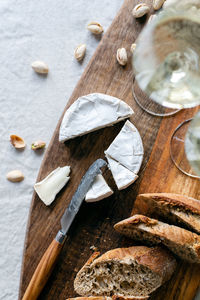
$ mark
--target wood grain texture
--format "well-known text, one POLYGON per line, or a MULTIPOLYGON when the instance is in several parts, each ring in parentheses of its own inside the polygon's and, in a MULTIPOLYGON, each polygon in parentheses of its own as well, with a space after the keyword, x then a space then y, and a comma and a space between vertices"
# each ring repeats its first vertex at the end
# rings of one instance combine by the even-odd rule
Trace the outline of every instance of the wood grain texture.
MULTIPOLYGON (((61 300, 75 296, 73 285, 74 278, 77 272, 81 268, 92 253, 90 248, 93 244, 102 253, 113 248, 131 246, 133 242, 122 237, 114 231, 113 226, 116 222, 130 215, 138 192, 169 192, 184 193, 198 199, 199 181, 191 179, 180 173, 171 162, 169 155, 169 142, 170 136, 177 125, 185 119, 194 114, 194 110, 182 111, 175 116, 163 119, 150 116, 140 109, 133 99, 132 94, 132 85, 133 79, 131 63, 131 54, 128 50, 129 61, 126 67, 120 67, 116 61, 116 50, 122 46, 129 50, 131 45, 135 40, 142 27, 145 19, 135 21, 130 12, 137 1, 126 0, 109 29, 103 37, 93 57, 84 72, 71 97, 65 110, 80 96, 94 92, 100 92, 121 98, 125 101, 134 109, 135 113, 131 120, 138 129, 143 140, 145 153, 144 159, 138 180, 131 186, 125 190, 119 192, 116 187, 109 171, 104 172, 105 178, 115 193, 109 198, 96 203, 83 203, 81 208, 70 230, 60 255, 59 260, 46 286, 38 299, 45 300, 57 299, 61 300)), ((123 126, 123 122, 112 127, 103 129, 76 139, 69 141, 65 144, 59 144, 58 135, 61 117, 44 157, 37 180, 43 179, 46 175, 59 166, 70 165, 72 169, 71 178, 66 188, 61 191, 54 202, 50 207, 46 207, 34 192, 33 196, 25 243, 19 298, 21 299, 42 256, 57 232, 60 225, 59 221, 66 207, 69 203, 82 177, 92 162, 99 157, 104 157, 104 151, 110 144, 123 126)), ((178 269, 172 280, 163 287, 152 299, 157 300, 165 299, 172 300, 192 300, 199 283, 197 268, 180 262, 178 269)), ((145 1, 150 4, 150 0, 145 1)))

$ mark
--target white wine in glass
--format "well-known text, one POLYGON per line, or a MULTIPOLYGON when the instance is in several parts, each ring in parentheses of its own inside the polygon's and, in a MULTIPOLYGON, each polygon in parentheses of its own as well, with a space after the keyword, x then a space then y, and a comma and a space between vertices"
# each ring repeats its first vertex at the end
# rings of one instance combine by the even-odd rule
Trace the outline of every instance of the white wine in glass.
MULTIPOLYGON (((137 83, 141 90, 151 99, 163 107, 175 109, 191 108, 200 105, 200 0, 167 0, 165 4, 169 3, 153 20, 146 25, 136 41, 137 45, 133 55, 133 67, 137 83)), ((192 122, 187 136, 186 151, 184 149, 185 133, 191 120, 187 120, 177 127, 171 139, 171 146, 170 150, 172 159, 177 167, 184 173, 195 178, 200 178, 191 170, 186 157, 186 153, 194 168, 197 171, 199 167, 198 163, 199 157, 194 151, 194 147, 200 154, 199 143, 196 133, 192 135, 193 131, 197 132, 196 121, 192 122)), ((160 114, 154 112, 155 116, 160 114)))
POLYGON ((145 26, 137 41, 137 45, 133 57, 133 66, 136 80, 140 88, 153 100, 165 107, 182 109, 196 106, 200 104, 200 14, 200 1, 191 0, 191 1, 178 0, 173 2, 173 4, 160 12, 147 26, 145 26))

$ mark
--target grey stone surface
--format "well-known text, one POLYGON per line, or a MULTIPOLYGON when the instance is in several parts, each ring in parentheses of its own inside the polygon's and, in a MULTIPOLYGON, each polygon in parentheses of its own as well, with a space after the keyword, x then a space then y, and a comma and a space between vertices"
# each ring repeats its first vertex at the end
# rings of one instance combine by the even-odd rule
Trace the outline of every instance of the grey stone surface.
POLYGON ((38 139, 42 139, 48 143, 52 135, 59 118, 80 76, 95 50, 99 42, 86 28, 87 23, 93 20, 99 21, 107 29, 122 4, 122 0, 111 1, 107 0, 75 0, 53 0, 0 0, 0 7, 0 119, 0 213, 0 299, 11 300, 17 299, 23 247, 28 214, 34 185, 43 155, 39 155, 30 149, 31 142, 38 139), (44 61, 49 65, 50 71, 47 77, 38 76, 29 65, 37 59, 44 61), (27 146, 25 150, 21 152, 16 151, 9 143, 9 134, 18 134, 25 139, 27 146), (5 180, 6 173, 13 169, 21 169, 25 176, 25 180, 20 183, 12 183, 5 180), (74 48, 81 43, 87 43, 87 52, 83 63, 79 64, 73 57, 74 48))

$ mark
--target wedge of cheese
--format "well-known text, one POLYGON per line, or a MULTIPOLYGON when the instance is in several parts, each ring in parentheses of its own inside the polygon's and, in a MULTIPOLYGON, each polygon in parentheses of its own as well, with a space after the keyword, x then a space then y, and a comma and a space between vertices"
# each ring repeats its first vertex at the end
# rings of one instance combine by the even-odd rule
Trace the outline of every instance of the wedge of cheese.
POLYGON ((126 121, 120 132, 105 152, 106 156, 110 157, 129 170, 134 173, 137 174, 141 166, 143 159, 143 154, 144 152, 143 147, 142 140, 138 131, 134 125, 129 121, 126 121))
POLYGON ((109 167, 111 171, 113 177, 118 189, 121 190, 126 188, 136 181, 136 180, 138 177, 137 175, 132 172, 115 160, 108 156, 105 157, 107 158, 109 165, 109 167))
POLYGON ((115 97, 99 93, 95 93, 80 97, 69 107, 64 116, 60 127, 59 138, 59 142, 64 142, 68 140, 94 131, 107 126, 110 126, 122 120, 130 117, 134 113, 130 106, 123 101, 115 97))
POLYGON ((99 201, 103 199, 108 197, 113 194, 113 192, 111 188, 110 188, 101 174, 100 174, 98 175, 97 175, 94 182, 91 187, 87 193, 85 197, 85 201, 88 202, 94 202, 99 201))
POLYGON ((54 200, 57 194, 66 184, 69 181, 70 177, 68 176, 70 172, 70 167, 68 166, 64 166, 66 167, 59 167, 53 171, 46 177, 41 181, 35 184, 34 188, 36 192, 45 205, 50 205, 54 200))

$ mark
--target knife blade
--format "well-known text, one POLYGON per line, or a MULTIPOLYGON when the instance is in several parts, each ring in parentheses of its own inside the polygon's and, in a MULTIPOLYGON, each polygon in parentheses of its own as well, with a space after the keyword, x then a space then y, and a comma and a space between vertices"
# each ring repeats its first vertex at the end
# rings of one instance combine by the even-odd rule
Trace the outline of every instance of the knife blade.
POLYGON ((83 177, 74 195, 73 196, 69 205, 66 209, 61 219, 61 230, 59 230, 55 238, 50 245, 42 257, 36 269, 28 286, 22 299, 23 300, 36 300, 40 294, 46 283, 56 263, 58 257, 63 245, 66 238, 66 235, 80 207, 84 199, 86 194, 93 182, 96 176, 101 173, 101 168, 107 165, 106 161, 102 159, 97 159, 89 168, 83 177))
POLYGON ((97 159, 90 167, 81 180, 81 181, 74 195, 73 196, 69 205, 66 209, 61 219, 61 229, 58 233, 56 237, 57 241, 62 243, 62 239, 65 238, 66 234, 70 227, 82 203, 85 197, 85 196, 93 182, 96 176, 101 173, 101 168, 107 165, 106 161, 102 159, 97 159))

